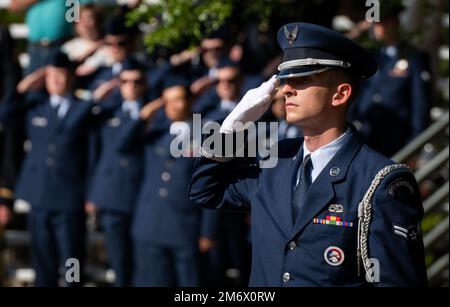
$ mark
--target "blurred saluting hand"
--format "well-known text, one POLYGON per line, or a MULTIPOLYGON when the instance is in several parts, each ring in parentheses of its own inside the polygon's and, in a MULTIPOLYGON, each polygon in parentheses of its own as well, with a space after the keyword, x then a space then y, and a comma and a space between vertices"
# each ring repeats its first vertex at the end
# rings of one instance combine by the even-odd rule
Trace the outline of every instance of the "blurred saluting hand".
POLYGON ((146 104, 142 109, 140 113, 140 118, 145 121, 150 121, 148 120, 154 119, 153 118, 158 110, 163 106, 164 106, 165 102, 162 98, 158 98, 146 104))
POLYGON ((30 74, 20 81, 17 86, 17 91, 20 93, 24 93, 30 91, 35 91, 39 90, 43 88, 45 84, 46 68, 44 67, 45 68, 41 68, 30 74))
POLYGON ((116 88, 120 85, 120 81, 116 78, 115 78, 103 83, 99 86, 96 89, 93 94, 93 99, 96 101, 100 101, 104 99, 106 97, 116 88))

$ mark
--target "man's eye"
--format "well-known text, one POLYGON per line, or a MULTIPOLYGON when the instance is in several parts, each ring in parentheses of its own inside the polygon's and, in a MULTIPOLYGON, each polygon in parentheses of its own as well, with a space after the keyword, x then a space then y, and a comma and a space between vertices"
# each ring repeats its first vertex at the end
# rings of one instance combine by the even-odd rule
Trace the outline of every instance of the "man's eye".
POLYGON ((310 77, 302 77, 300 78, 299 78, 293 81, 293 84, 298 85, 296 86, 301 85, 302 85, 306 84, 312 80, 310 77))
POLYGON ((301 83, 305 83, 311 81, 311 77, 307 76, 303 77, 302 77, 297 80, 301 83))

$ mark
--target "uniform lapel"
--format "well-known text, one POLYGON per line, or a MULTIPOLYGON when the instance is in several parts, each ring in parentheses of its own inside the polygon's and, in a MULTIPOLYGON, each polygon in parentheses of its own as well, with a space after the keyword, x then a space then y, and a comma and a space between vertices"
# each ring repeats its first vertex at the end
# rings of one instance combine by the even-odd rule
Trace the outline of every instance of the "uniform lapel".
POLYGON ((115 118, 116 117, 120 119, 123 123, 126 123, 132 119, 124 112, 122 104, 122 102, 119 107, 118 106, 116 110, 113 114, 115 118))
POLYGON ((334 191, 332 183, 334 178, 330 176, 329 171, 330 167, 328 166, 333 164, 333 160, 324 169, 321 173, 316 179, 310 187, 309 191, 306 198, 304 205, 302 209, 298 214, 297 218, 294 224, 293 233, 296 234, 302 230, 314 217, 318 213, 333 199, 334 195, 334 191))
POLYGON ((171 155, 170 150, 170 145, 172 141, 175 136, 170 134, 169 131, 165 131, 165 132, 161 134, 159 138, 156 142, 155 145, 156 145, 154 150, 155 150, 157 155, 166 159, 176 159, 171 155))
POLYGON ((292 237, 294 237, 306 227, 313 219, 317 215, 323 210, 335 196, 333 184, 339 181, 345 180, 349 166, 355 155, 360 148, 362 144, 359 138, 354 131, 354 128, 352 127, 351 135, 348 141, 337 153, 327 165, 316 179, 311 186, 307 196, 303 210, 299 214, 293 228, 292 237))
POLYGON ((294 142, 292 151, 296 151, 292 154, 288 154, 286 158, 279 162, 277 167, 276 176, 271 182, 274 182, 275 186, 270 188, 274 190, 274 195, 278 195, 273 203, 267 204, 267 208, 274 217, 274 219, 278 224, 280 228, 284 231, 286 236, 290 236, 293 226, 292 219, 293 221, 292 212, 292 201, 295 181, 298 168, 302 161, 303 153, 301 143, 294 142), (290 180, 287 183, 286 180, 290 180))
POLYGON ((293 215, 292 206, 292 204, 293 198, 296 185, 298 170, 300 166, 303 161, 303 156, 304 154, 303 149, 303 145, 301 145, 300 149, 293 160, 292 164, 289 170, 288 177, 285 178, 290 178, 290 184, 287 185, 289 189, 289 193, 287 193, 289 196, 289 204, 290 210, 288 210, 289 214, 289 221, 292 226, 293 215))

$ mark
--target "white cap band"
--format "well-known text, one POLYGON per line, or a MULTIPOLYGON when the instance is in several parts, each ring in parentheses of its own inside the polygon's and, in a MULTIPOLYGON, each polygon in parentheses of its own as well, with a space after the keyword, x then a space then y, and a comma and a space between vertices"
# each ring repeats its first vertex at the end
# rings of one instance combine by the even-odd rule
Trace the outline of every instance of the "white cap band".
POLYGON ((302 66, 321 65, 335 66, 347 68, 351 66, 351 64, 347 62, 338 60, 320 59, 308 58, 306 59, 293 60, 282 63, 278 66, 278 70, 281 71, 281 70, 293 68, 302 66))

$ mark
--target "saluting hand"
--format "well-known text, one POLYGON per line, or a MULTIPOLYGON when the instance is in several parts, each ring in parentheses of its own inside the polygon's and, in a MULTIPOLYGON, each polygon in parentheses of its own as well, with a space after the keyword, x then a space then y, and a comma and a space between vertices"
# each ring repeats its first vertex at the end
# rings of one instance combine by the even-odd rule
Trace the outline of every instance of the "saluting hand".
POLYGON ((46 69, 45 67, 37 70, 27 76, 18 83, 17 87, 17 91, 20 93, 24 93, 30 91, 35 91, 39 90, 43 88, 45 84, 46 69))
POLYGON ((120 85, 120 81, 116 78, 115 78, 103 83, 99 86, 97 88, 94 92, 93 95, 94 100, 97 101, 103 100, 106 97, 116 88, 120 85))
POLYGON ((257 88, 248 91, 244 96, 239 103, 223 122, 220 131, 222 133, 231 133, 237 130, 242 130, 244 125, 250 122, 253 122, 257 120, 266 112, 270 105, 273 96, 274 96, 278 82, 278 81, 275 75, 267 81, 263 83, 257 88), (238 124, 242 124, 240 128, 238 124))
POLYGON ((146 104, 142 109, 140 113, 140 118, 145 121, 147 121, 151 120, 155 116, 157 111, 165 104, 165 102, 162 98, 158 98, 146 104))
POLYGON ((216 80, 215 78, 212 78, 208 76, 205 76, 193 82, 190 88, 191 92, 195 95, 199 95, 205 91, 211 86, 213 85, 216 80))

